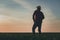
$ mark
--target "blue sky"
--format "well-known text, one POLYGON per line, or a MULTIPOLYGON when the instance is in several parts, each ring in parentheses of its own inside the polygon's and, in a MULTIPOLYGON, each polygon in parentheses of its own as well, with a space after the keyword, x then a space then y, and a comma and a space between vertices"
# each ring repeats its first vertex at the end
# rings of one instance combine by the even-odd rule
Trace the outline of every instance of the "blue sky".
MULTIPOLYGON (((43 5, 44 3, 45 7, 46 7, 50 8, 55 16, 58 18, 60 17, 60 10, 59 12, 60 8, 59 9, 60 5, 58 4, 60 4, 60 0, 22 0, 28 3, 34 8, 38 5, 42 4, 43 5)), ((28 10, 22 6, 22 5, 17 3, 12 0, 0 0, 0 4, 5 5, 5 6, 3 7, 12 9, 17 10, 22 11, 22 10, 26 12, 28 10)))
MULTIPOLYGON (((0 0, 0 15, 2 15, 7 16, 13 18, 14 18, 14 20, 17 19, 19 19, 16 21, 21 20, 23 21, 21 22, 29 23, 27 24, 32 23, 33 23, 32 20, 32 15, 35 10, 36 10, 36 6, 41 5, 42 9, 43 14, 44 12, 45 18, 43 23, 43 30, 45 27, 44 26, 49 25, 46 27, 49 28, 53 27, 52 30, 54 27, 52 26, 55 26, 56 29, 56 26, 59 27, 57 29, 60 28, 59 24, 60 26, 60 0, 0 0), (51 26, 51 27, 47 27, 49 26, 51 26)), ((7 20, 9 21, 13 20, 12 19, 11 20, 7 20)), ((1 19, 1 16, 0 17, 1 19)), ((5 18, 5 17, 4 16, 4 18, 5 18)), ((32 27, 32 24, 31 25, 32 27)), ((54 30, 55 30, 55 29, 54 29, 54 30)))

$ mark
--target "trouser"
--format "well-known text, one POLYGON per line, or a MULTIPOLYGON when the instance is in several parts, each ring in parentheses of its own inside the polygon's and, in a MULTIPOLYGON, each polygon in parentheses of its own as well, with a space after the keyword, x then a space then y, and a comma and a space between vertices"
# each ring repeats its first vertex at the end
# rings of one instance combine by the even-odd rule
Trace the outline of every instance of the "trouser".
POLYGON ((38 27, 38 31, 40 35, 41 33, 41 26, 42 22, 34 22, 34 24, 32 28, 33 35, 34 33, 35 35, 35 31, 36 27, 38 27))

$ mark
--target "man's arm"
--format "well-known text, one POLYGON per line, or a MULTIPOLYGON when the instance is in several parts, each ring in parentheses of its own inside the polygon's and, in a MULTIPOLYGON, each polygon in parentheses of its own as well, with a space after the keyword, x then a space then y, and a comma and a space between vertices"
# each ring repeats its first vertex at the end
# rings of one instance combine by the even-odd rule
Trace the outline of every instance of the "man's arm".
POLYGON ((45 18, 43 12, 42 15, 43 20, 45 18))
POLYGON ((43 13, 41 11, 42 15, 42 19, 44 19, 45 18, 43 13))
POLYGON ((36 10, 33 14, 33 21, 37 20, 36 19, 36 10))

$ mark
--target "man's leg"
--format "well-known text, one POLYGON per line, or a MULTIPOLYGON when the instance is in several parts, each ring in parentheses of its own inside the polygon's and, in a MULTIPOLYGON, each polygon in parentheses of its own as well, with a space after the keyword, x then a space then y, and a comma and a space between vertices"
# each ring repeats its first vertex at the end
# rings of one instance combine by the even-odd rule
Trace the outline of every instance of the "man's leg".
POLYGON ((39 26, 38 24, 38 31, 40 35, 41 33, 41 24, 42 24, 41 22, 39 26))
POLYGON ((35 30, 37 26, 37 24, 35 22, 32 28, 33 35, 34 33, 35 35, 35 30))

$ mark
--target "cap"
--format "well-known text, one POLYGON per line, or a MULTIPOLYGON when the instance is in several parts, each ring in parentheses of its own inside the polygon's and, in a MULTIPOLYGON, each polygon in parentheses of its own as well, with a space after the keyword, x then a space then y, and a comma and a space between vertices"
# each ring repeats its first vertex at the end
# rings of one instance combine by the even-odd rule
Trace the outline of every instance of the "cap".
POLYGON ((41 8, 41 6, 37 6, 37 8, 41 8))

